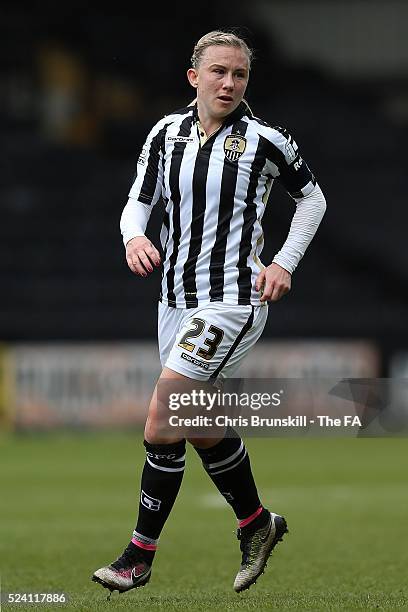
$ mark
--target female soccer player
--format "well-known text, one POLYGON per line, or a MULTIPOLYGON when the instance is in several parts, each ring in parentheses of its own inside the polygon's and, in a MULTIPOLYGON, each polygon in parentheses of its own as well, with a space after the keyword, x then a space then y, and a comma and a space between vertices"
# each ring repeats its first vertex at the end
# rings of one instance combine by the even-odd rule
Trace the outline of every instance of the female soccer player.
MULTIPOLYGON (((244 40, 231 32, 213 31, 204 35, 195 45, 187 78, 197 93, 195 103, 161 118, 150 132, 139 156, 136 175, 121 217, 121 226, 128 265, 135 274, 145 277, 162 264, 163 272, 158 315, 158 334, 162 371, 159 381, 215 381, 230 378, 263 331, 268 313, 268 301, 276 302, 290 290, 292 274, 316 232, 325 210, 325 199, 291 135, 282 127, 272 127, 254 115, 244 99, 250 73, 252 53, 244 40), (286 241, 266 268, 258 259, 263 245, 262 216, 275 178, 279 180, 297 204, 286 241), (164 201, 165 209, 162 231, 163 265, 159 251, 144 234, 153 207, 160 198, 164 201)), ((150 403, 145 430, 146 459, 141 479, 141 490, 138 519, 130 542, 120 557, 110 565, 96 570, 92 579, 108 589, 123 592, 148 583, 160 534, 176 499, 184 473, 186 440, 175 433, 171 439, 160 429, 158 389, 157 385, 150 403)), ((221 437, 195 437, 189 440, 201 458, 204 468, 237 517, 242 561, 233 586, 237 592, 247 589, 260 576, 273 549, 287 530, 285 519, 262 506, 254 480, 247 451, 238 433, 229 427, 221 437)))

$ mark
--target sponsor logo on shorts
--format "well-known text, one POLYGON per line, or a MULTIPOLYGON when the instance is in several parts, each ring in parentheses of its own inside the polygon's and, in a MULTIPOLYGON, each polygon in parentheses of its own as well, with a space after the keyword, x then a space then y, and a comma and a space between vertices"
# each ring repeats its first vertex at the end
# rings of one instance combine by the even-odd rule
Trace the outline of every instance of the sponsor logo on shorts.
POLYGON ((203 362, 197 359, 192 356, 185 353, 181 353, 181 358, 202 368, 208 370, 209 368, 209 364, 203 362))

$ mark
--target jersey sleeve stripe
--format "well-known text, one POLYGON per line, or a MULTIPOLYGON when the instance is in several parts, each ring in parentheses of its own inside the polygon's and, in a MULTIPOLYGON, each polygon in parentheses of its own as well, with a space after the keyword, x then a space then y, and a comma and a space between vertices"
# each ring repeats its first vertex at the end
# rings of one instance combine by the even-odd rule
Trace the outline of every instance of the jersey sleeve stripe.
POLYGON ((280 181, 288 193, 294 198, 302 197, 309 194, 316 183, 315 178, 306 163, 300 156, 297 146, 292 137, 284 128, 274 128, 275 132, 278 132, 279 144, 272 142, 260 134, 260 138, 264 140, 267 150, 267 158, 278 170, 278 174, 274 176, 280 181), (285 155, 286 148, 290 154, 285 155), (311 190, 308 186, 310 182, 312 185, 311 190))
POLYGON ((161 186, 162 169, 161 158, 163 154, 162 144, 168 125, 167 123, 153 138, 151 142, 148 157, 147 165, 142 184, 139 192, 136 197, 141 202, 148 205, 154 204, 157 200, 160 194, 161 186))

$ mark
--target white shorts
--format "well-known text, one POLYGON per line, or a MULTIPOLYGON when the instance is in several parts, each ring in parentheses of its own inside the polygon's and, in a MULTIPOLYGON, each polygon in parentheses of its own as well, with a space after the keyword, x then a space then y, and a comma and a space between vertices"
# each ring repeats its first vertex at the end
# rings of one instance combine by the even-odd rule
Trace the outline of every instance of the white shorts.
POLYGON ((187 377, 198 380, 217 380, 231 377, 246 355, 262 334, 268 316, 268 306, 233 305, 222 302, 214 302, 192 309, 170 307, 159 302, 158 317, 158 336, 161 364, 187 377))

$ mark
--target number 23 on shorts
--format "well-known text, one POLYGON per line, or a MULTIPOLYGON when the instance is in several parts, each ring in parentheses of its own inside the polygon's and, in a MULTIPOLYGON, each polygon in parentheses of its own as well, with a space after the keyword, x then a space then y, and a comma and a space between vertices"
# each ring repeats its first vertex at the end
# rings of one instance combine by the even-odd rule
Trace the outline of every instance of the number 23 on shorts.
POLYGON ((203 319, 197 318, 193 318, 189 323, 191 327, 182 336, 178 344, 183 349, 193 353, 197 346, 191 339, 199 338, 204 334, 204 344, 209 347, 206 349, 201 347, 196 351, 197 356, 209 361, 215 354, 224 336, 224 331, 213 325, 209 325, 207 332, 205 331, 206 323, 203 319))

